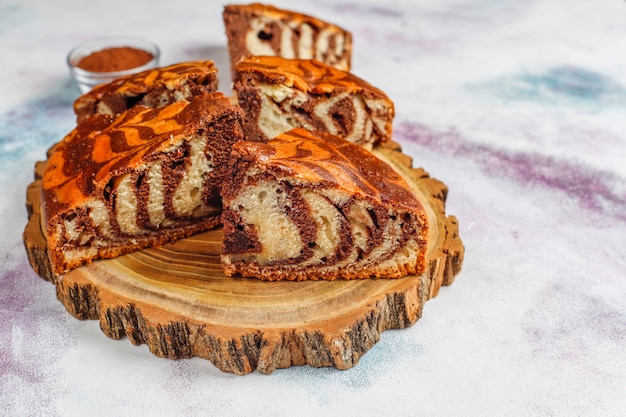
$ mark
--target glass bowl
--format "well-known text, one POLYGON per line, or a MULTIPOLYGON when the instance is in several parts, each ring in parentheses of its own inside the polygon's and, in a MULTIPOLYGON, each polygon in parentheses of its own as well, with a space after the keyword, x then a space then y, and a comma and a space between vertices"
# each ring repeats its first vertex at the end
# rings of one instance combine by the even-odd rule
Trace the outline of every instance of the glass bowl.
POLYGON ((125 37, 109 37, 89 40, 77 46, 68 53, 67 61, 72 77, 83 94, 88 92, 94 87, 100 84, 107 83, 117 78, 157 67, 159 66, 160 52, 158 46, 151 42, 139 38, 125 37), (148 62, 142 65, 132 68, 119 71, 107 72, 98 72, 86 70, 77 66, 82 59, 95 52, 118 47, 129 47, 146 51, 153 55, 152 59, 148 62))

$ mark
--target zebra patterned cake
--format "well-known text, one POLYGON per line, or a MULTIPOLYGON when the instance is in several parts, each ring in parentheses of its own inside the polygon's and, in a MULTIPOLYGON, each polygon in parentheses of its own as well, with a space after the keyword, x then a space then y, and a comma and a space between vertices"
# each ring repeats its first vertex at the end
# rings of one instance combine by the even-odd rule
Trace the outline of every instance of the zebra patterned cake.
POLYGON ((290 59, 315 59, 342 70, 350 70, 352 47, 352 38, 349 32, 335 25, 307 15, 262 4, 254 3, 246 5, 229 5, 224 8, 223 17, 227 36, 232 70, 242 57, 251 56, 278 56, 290 59))
POLYGON ((232 144, 243 139, 241 110, 220 93, 209 93, 154 109, 137 105, 111 121, 109 115, 97 115, 80 124, 52 149, 42 180, 42 204, 49 256, 55 273, 62 273, 97 258, 108 258, 185 237, 220 224, 221 205, 220 186, 227 174, 226 168, 232 144))
POLYGON ((332 135, 311 132, 298 128, 285 133, 266 143, 242 141, 233 146, 233 167, 222 191, 224 209, 222 217, 223 225, 222 261, 226 275, 240 274, 265 280, 321 280, 376 278, 396 278, 425 271, 428 224, 423 206, 416 198, 403 178, 384 162, 365 149, 332 135))
POLYGON ((339 70, 315 60, 297 60, 261 56, 247 58, 237 63, 234 87, 240 106, 246 114, 244 127, 247 139, 252 140, 266 141, 297 126, 312 130, 317 130, 340 136, 351 142, 370 148, 376 144, 388 141, 391 137, 394 112, 394 105, 384 92, 349 72, 339 70))
POLYGON ((77 116, 77 122, 80 123, 95 114, 107 114, 113 116, 121 113, 138 104, 148 107, 157 107, 183 100, 190 100, 193 96, 217 91, 218 86, 217 69, 212 61, 193 61, 175 64, 122 77, 110 82, 96 87, 89 92, 79 97, 74 103, 74 111, 77 116))

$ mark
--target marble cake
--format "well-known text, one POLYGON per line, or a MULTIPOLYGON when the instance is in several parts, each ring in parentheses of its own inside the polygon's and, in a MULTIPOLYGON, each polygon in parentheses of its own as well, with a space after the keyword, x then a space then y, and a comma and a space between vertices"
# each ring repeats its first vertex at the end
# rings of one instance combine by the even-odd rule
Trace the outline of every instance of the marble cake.
POLYGON ((312 130, 317 130, 340 136, 351 142, 370 148, 375 144, 386 142, 391 138, 394 113, 394 105, 384 92, 349 72, 338 70, 315 60, 293 60, 276 57, 249 57, 237 63, 234 87, 239 103, 246 115, 244 127, 247 139, 252 140, 266 141, 297 126, 312 130))
POLYGON ((223 15, 231 61, 231 69, 235 66, 240 59, 247 56, 278 56, 290 59, 315 59, 343 70, 350 70, 352 47, 352 36, 349 32, 335 25, 310 16, 264 4, 254 3, 245 5, 229 5, 224 8, 223 15))
POLYGON ((233 145, 233 167, 222 191, 224 209, 222 217, 223 225, 222 261, 226 275, 240 274, 265 280, 320 280, 378 278, 395 278, 424 272, 428 225, 424 208, 411 191, 407 183, 387 164, 365 149, 332 135, 311 132, 297 127, 266 143, 243 141, 233 145))
POLYGON ((114 116, 127 110, 135 105, 139 104, 149 107, 157 107, 183 100, 188 100, 197 95, 217 91, 218 86, 217 69, 212 61, 194 61, 175 64, 122 77, 108 83, 97 86, 89 92, 79 97, 74 103, 74 111, 77 116, 77 122, 80 123, 95 114, 106 114, 114 116))
POLYGON ((97 115, 80 124, 53 148, 42 178, 42 206, 49 256, 55 273, 62 273, 97 258, 108 258, 185 237, 220 224, 221 211, 220 186, 225 177, 232 144, 243 139, 241 110, 220 93, 209 93, 154 109, 139 105, 121 114, 113 120, 107 115, 97 115))

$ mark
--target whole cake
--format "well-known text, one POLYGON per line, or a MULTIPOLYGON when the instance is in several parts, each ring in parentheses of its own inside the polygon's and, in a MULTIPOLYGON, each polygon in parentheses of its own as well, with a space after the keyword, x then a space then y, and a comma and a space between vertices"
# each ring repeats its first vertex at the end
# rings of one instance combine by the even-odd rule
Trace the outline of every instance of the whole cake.
POLYGON ((144 71, 139 73, 121 77, 109 83, 99 85, 89 92, 79 97, 74 103, 74 110, 77 116, 77 122, 80 123, 95 114, 107 114, 113 116, 121 113, 138 104, 148 107, 157 107, 183 100, 188 100, 197 95, 217 91, 218 86, 217 69, 212 61, 195 61, 174 64, 169 66, 144 71))
POLYGON ((421 274, 425 269, 425 254, 428 231, 427 219, 423 206, 415 197, 405 180, 388 165, 363 148, 338 137, 296 128, 266 143, 242 141, 233 145, 233 164, 230 178, 225 182, 222 192, 224 208, 222 218, 223 224, 222 261, 226 275, 240 274, 265 280, 324 280, 371 278, 396 278, 411 274, 421 274))
POLYGON ((239 104, 246 114, 244 127, 247 139, 265 141, 293 128, 302 127, 311 130, 318 130, 342 137, 349 141, 369 148, 378 143, 388 141, 391 137, 394 112, 394 105, 385 93, 358 77, 348 72, 336 69, 315 60, 294 60, 277 57, 248 57, 237 63, 234 86, 239 104))
POLYGON ((49 257, 55 273, 62 273, 97 258, 110 258, 150 246, 157 245, 214 227, 220 223, 221 203, 219 189, 225 177, 232 144, 243 138, 241 110, 220 93, 209 93, 154 109, 137 105, 111 121, 108 115, 97 115, 80 124, 52 149, 42 180, 42 207, 49 257))
POLYGON ((232 69, 241 58, 248 56, 280 56, 285 58, 314 59, 343 70, 350 70, 352 46, 352 38, 349 32, 335 25, 307 15, 274 7, 270 5, 255 3, 246 5, 229 5, 224 8, 223 15, 232 69))

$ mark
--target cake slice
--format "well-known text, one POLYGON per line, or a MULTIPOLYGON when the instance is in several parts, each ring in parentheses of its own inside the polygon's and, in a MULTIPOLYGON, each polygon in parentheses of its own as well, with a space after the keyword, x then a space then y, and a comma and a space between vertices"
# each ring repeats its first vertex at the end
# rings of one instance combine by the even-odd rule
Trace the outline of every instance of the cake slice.
POLYGON ((352 38, 349 32, 335 25, 307 15, 274 7, 270 5, 255 3, 244 5, 229 5, 224 8, 223 14, 232 68, 238 63, 241 58, 248 56, 278 56, 286 58, 307 59, 316 59, 327 64, 343 70, 350 70, 352 46, 352 38))
POLYGON ((148 107, 157 107, 183 100, 188 100, 197 95, 217 91, 218 86, 217 69, 212 61, 196 61, 179 63, 118 78, 110 83, 99 85, 89 92, 79 97, 74 103, 74 110, 77 117, 77 122, 80 123, 95 114, 107 114, 113 116, 121 113, 138 104, 148 107))
POLYGON ((291 60, 278 57, 250 57, 239 62, 236 67, 236 76, 234 86, 239 104, 246 114, 244 129, 248 140, 266 141, 284 132, 296 127, 303 127, 309 130, 318 130, 342 137, 351 142, 370 148, 376 144, 388 141, 391 137, 394 112, 394 105, 384 92, 351 73, 335 69, 315 60, 291 60))
POLYGON ((110 258, 147 247, 157 245, 212 228, 220 223, 221 203, 219 188, 226 175, 232 144, 242 139, 241 110, 220 93, 210 93, 154 109, 138 105, 123 113, 110 123, 101 121, 108 115, 96 115, 79 125, 52 149, 42 180, 42 209, 49 255, 54 272, 59 274, 98 258, 110 258))
POLYGON ((319 280, 379 278, 395 278, 425 272, 425 255, 428 230, 427 218, 423 206, 416 198, 403 178, 388 165, 363 148, 338 137, 296 128, 266 143, 242 141, 233 146, 233 165, 230 179, 226 181, 222 191, 224 209, 222 217, 223 227, 222 264, 227 275, 239 274, 266 280, 319 280))

